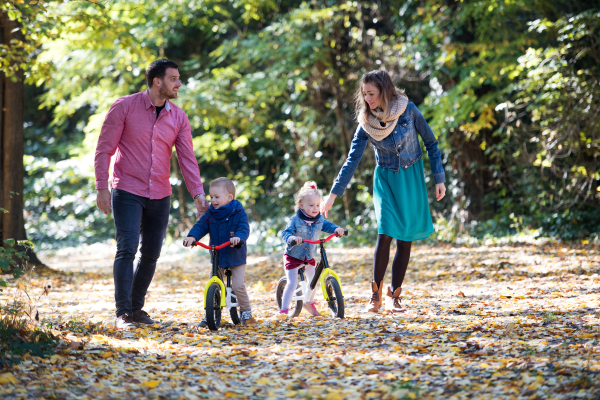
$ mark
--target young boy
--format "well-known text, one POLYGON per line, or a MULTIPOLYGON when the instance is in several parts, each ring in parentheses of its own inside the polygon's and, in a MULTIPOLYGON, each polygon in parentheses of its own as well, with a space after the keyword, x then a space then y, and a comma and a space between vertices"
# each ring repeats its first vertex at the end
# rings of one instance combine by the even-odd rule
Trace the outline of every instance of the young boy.
MULTIPOLYGON (((209 233, 211 245, 218 245, 230 241, 233 246, 237 245, 241 240, 245 243, 239 248, 228 246, 218 251, 219 263, 220 268, 229 268, 232 273, 232 287, 238 302, 241 315, 241 321, 243 325, 254 325, 257 321, 252 317, 250 302, 244 283, 244 279, 247 250, 246 242, 249 236, 250 230, 247 216, 241 203, 235 199, 235 186, 231 180, 223 177, 212 180, 209 190, 211 204, 209 210, 193 227, 183 242, 184 247, 189 247, 209 233)), ((206 318, 199 324, 206 327, 206 318)))

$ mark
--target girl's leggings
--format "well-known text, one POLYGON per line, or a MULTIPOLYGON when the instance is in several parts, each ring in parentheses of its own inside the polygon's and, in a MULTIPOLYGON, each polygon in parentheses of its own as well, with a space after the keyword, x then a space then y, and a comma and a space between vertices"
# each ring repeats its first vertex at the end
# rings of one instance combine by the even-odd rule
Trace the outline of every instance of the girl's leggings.
MULTIPOLYGON (((285 310, 289 309, 290 303, 298 285, 298 268, 294 269, 286 270, 287 283, 282 296, 282 310, 285 310)), ((305 277, 307 281, 307 287, 313 279, 315 273, 316 267, 309 264, 305 264, 305 277)), ((316 289, 311 294, 310 298, 310 302, 314 302, 314 298, 316 294, 316 289)))

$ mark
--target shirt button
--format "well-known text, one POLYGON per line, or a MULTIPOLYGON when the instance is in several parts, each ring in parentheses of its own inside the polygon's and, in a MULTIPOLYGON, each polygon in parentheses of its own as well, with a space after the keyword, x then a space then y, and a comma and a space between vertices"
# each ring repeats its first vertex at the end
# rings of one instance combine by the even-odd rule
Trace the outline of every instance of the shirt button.
POLYGON ((150 179, 149 182, 152 182, 150 179))
POLYGON ((154 140, 151 141, 154 142, 154 140))
POLYGON ((151 182, 150 185, 151 186, 152 186, 151 182))

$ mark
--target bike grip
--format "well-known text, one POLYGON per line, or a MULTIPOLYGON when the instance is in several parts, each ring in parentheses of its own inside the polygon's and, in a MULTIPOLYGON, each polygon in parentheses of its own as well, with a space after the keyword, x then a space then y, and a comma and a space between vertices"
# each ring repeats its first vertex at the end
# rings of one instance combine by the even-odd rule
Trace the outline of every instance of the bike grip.
POLYGON ((238 248, 238 249, 242 247, 243 246, 245 242, 243 240, 239 240, 241 241, 236 245, 232 247, 237 248, 238 248))
POLYGON ((292 240, 294 241, 289 242, 290 248, 295 246, 299 244, 296 240, 292 240))
POLYGON ((344 236, 348 236, 349 232, 348 234, 348 230, 344 230, 344 236))

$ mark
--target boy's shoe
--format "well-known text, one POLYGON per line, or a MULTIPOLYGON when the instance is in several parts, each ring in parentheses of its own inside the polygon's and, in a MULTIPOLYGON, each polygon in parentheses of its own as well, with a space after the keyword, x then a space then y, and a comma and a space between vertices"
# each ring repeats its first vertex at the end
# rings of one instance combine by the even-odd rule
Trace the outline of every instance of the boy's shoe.
POLYGON ((208 326, 207 324, 207 320, 206 317, 204 317, 201 322, 197 325, 197 327, 204 328, 208 326))
POLYGON ((303 305, 303 309, 313 316, 321 316, 321 315, 317 309, 316 306, 316 302, 311 302, 313 303, 304 303, 303 305))
POLYGON ((137 323, 152 325, 156 322, 150 318, 148 313, 146 311, 142 310, 135 310, 137 311, 133 311, 133 313, 132 317, 134 322, 137 323))
POLYGON ((255 325, 258 323, 257 322, 253 317, 251 311, 243 311, 241 315, 241 324, 244 325, 255 325))
POLYGON ((289 318, 288 313, 289 309, 284 309, 286 310, 282 310, 277 314, 276 318, 279 319, 284 320, 289 318))
POLYGON ((117 329, 126 330, 133 329, 137 328, 132 317, 128 312, 117 317, 116 322, 115 324, 117 329))

